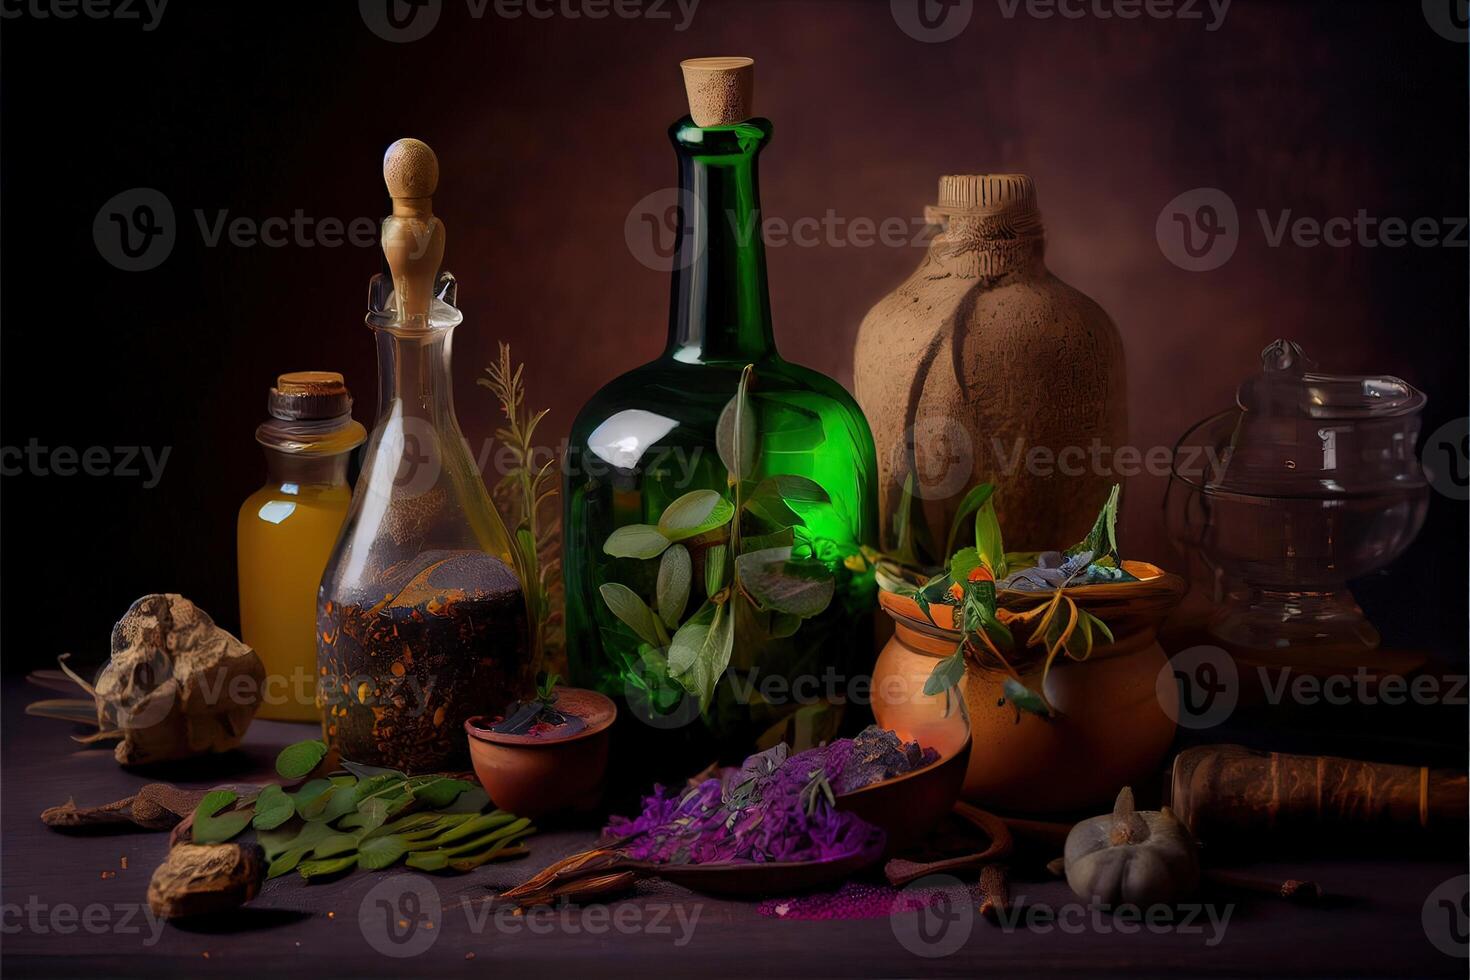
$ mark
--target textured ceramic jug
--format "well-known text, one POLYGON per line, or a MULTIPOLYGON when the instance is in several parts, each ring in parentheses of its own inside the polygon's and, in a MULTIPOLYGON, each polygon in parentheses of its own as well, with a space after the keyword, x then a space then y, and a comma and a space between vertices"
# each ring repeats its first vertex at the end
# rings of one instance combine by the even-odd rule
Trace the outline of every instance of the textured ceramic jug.
POLYGON ((855 362, 855 394, 873 429, 880 475, 880 514, 885 548, 896 545, 894 526, 905 483, 913 474, 913 520, 928 529, 931 562, 947 557, 932 553, 933 541, 940 545, 964 493, 978 482, 993 482, 1007 543, 1021 550, 1053 548, 1085 536, 1117 475, 1110 458, 1127 436, 1125 359, 1118 330, 1098 304, 1051 273, 1044 263, 1045 237, 1032 180, 1025 175, 953 175, 940 178, 939 203, 927 210, 928 220, 940 228, 918 270, 867 314, 858 337, 855 362))

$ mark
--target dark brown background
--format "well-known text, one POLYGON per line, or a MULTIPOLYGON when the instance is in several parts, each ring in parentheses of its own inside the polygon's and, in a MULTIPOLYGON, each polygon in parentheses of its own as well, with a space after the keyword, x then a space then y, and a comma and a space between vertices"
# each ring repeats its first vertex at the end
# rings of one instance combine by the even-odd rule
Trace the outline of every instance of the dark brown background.
MULTIPOLYGON (((596 386, 659 352, 664 339, 668 278, 638 263, 623 236, 635 202, 675 180, 665 127, 684 111, 677 61, 696 54, 749 53, 759 64, 758 109, 777 125, 761 174, 768 217, 918 218, 942 172, 1025 171, 1037 179, 1055 272, 1096 298, 1115 318, 1127 345, 1133 442, 1169 445, 1190 422, 1225 405, 1262 346, 1280 335, 1300 340, 1328 369, 1398 373, 1431 394, 1425 432, 1466 413, 1466 249, 1268 247, 1254 212, 1442 219, 1467 213, 1466 46, 1435 34, 1416 1, 1234 2, 1218 31, 1201 20, 1006 17, 998 0, 975 0, 970 26, 950 43, 922 44, 901 32, 884 0, 703 0, 686 32, 669 20, 470 17, 465 0, 445 0, 437 28, 415 44, 390 44, 368 31, 355 2, 174 4, 150 33, 135 22, 17 18, 3 22, 3 440, 4 445, 173 447, 161 485, 146 491, 138 479, 23 475, 3 480, 3 662, 7 672, 48 662, 63 649, 100 661, 111 622, 145 591, 181 591, 235 626, 234 511, 264 476, 253 433, 275 374, 310 367, 345 371, 366 422, 375 400, 374 348, 363 320, 366 281, 381 265, 372 247, 205 247, 193 213, 377 220, 387 209, 378 160, 392 138, 414 134, 437 148, 444 174, 435 208, 449 226, 448 266, 460 276, 466 321, 454 344, 459 418, 476 448, 496 427, 496 405, 473 381, 503 338, 526 363, 532 402, 553 408, 545 435, 555 442, 596 386), (1191 274, 1168 262, 1155 240, 1155 218, 1174 196, 1200 186, 1224 189, 1241 210, 1241 247, 1222 269, 1191 274), (154 271, 123 273, 101 259, 91 234, 94 215, 113 194, 138 186, 160 189, 176 210, 178 244, 154 271)), ((772 297, 782 352, 851 384, 851 345, 864 311, 920 261, 917 247, 772 247, 769 251, 772 297)), ((1465 506, 1436 495, 1424 535, 1407 557, 1357 590, 1390 639, 1464 658, 1465 506)), ((1137 478, 1128 487, 1124 540, 1129 553, 1170 562, 1158 516, 1163 482, 1137 478)))

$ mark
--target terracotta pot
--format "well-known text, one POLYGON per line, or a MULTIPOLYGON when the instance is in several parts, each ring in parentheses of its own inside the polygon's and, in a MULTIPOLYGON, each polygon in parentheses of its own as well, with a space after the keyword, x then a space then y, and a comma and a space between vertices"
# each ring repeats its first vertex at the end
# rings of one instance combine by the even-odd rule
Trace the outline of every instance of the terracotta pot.
MULTIPOLYGON (((1118 330, 1097 303, 1050 272, 1044 262, 1045 233, 1032 180, 1021 174, 941 176, 937 204, 925 213, 940 230, 914 274, 871 308, 860 328, 855 348, 854 391, 874 435, 879 473, 879 510, 884 548, 894 548, 893 523, 907 478, 914 476, 914 525, 928 530, 928 548, 941 548, 952 517, 968 489, 983 481, 997 485, 996 510, 1010 546, 1019 550, 1045 548, 1086 535, 1114 480, 1109 461, 1128 436, 1124 350, 1118 330)), ((931 553, 934 562, 950 556, 931 553)))
POLYGON ((574 688, 562 688, 557 691, 556 709, 584 720, 585 727, 566 737, 500 734, 489 730, 485 716, 474 717, 465 722, 473 768, 479 781, 497 807, 523 817, 535 818, 562 810, 586 811, 597 807, 607 766, 611 725, 617 716, 614 702, 598 692, 574 688))
MULTIPOLYGON (((969 663, 960 689, 969 714, 973 745, 962 794, 978 806, 1016 813, 1053 813, 1106 805, 1122 786, 1152 781, 1174 737, 1177 705, 1162 702, 1155 683, 1168 660, 1156 641, 1157 626, 1184 594, 1185 582, 1147 563, 1129 561, 1123 565, 1141 582, 1075 587, 1066 594, 1111 627, 1116 642, 1095 648, 1085 663, 1058 658, 1046 679, 1045 693, 1058 715, 1049 719, 1018 710, 1003 700, 1003 674, 986 672, 969 663)), ((895 633, 879 657, 873 677, 873 710, 880 725, 921 738, 928 732, 948 729, 944 698, 923 695, 923 685, 939 659, 951 655, 960 641, 951 606, 931 606, 936 623, 929 622, 913 599, 880 591, 880 604, 895 622, 895 633)), ((1050 597, 1049 593, 1002 591, 1000 606, 1022 611, 1050 597)), ((1033 689, 1041 684, 1040 666, 1022 677, 1033 689)), ((1165 698, 1176 697, 1173 685, 1164 685, 1165 698)), ((1016 633, 1017 643, 1025 643, 1025 633, 1016 633)))

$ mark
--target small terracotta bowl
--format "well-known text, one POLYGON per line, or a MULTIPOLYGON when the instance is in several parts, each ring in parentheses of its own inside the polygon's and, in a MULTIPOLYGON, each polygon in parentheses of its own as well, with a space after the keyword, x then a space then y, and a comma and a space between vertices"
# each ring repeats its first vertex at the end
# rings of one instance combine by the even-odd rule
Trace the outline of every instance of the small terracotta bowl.
POLYGON ((597 807, 608 762, 610 727, 617 715, 615 704, 603 694, 584 689, 562 688, 557 691, 556 709, 584 720, 585 727, 566 737, 501 734, 489 730, 486 716, 471 717, 465 725, 475 775, 496 806, 522 817, 534 818, 564 810, 586 811, 597 807))

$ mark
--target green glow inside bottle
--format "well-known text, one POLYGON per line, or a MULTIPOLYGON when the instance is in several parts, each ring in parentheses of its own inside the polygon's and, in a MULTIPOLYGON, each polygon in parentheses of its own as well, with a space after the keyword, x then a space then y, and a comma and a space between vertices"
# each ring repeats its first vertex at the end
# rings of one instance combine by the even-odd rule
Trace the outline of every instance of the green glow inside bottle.
POLYGON ((817 742, 853 725, 866 706, 840 707, 855 677, 871 670, 873 575, 868 559, 876 534, 874 445, 866 420, 844 388, 821 374, 781 359, 773 339, 757 183, 757 157, 772 135, 764 118, 700 129, 688 116, 669 130, 679 161, 681 204, 667 348, 658 359, 615 379, 588 402, 574 423, 564 488, 564 558, 568 651, 573 682, 615 696, 623 716, 614 768, 636 775, 686 776, 711 761, 737 762, 753 749, 782 740, 817 742))

